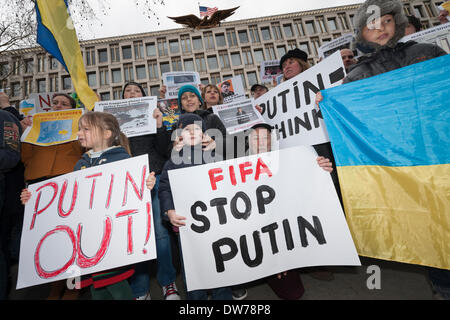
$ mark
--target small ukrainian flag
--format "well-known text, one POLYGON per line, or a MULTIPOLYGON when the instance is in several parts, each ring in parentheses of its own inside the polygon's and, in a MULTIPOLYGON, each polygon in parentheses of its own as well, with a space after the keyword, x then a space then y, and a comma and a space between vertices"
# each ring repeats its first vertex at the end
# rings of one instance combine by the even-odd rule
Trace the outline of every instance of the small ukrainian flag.
POLYGON ((89 87, 80 47, 78 40, 71 18, 66 0, 36 0, 37 28, 37 42, 60 62, 71 76, 72 81, 74 88, 83 104, 90 110, 94 109, 94 105, 98 100, 96 93, 89 87))
POLYGON ((376 76, 323 91, 323 100, 320 106, 331 142, 339 177, 347 220, 359 255, 445 269, 450 269, 450 80, 450 54, 376 76))

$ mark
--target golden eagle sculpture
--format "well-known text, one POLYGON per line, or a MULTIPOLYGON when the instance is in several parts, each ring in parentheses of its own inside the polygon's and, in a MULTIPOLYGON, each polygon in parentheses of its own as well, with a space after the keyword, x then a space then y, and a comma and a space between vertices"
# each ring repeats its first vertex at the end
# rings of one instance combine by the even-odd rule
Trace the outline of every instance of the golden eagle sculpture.
POLYGON ((189 27, 195 29, 208 29, 220 26, 220 22, 225 19, 234 14, 234 13, 240 6, 230 9, 218 10, 210 16, 206 16, 201 19, 193 14, 183 16, 175 17, 167 17, 173 20, 178 24, 182 24, 186 27, 189 27))

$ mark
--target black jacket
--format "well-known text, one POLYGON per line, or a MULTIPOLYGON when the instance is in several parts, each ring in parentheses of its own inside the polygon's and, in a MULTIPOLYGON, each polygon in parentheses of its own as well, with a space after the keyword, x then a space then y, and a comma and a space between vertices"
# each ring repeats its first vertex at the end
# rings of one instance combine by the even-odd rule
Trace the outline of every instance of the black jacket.
POLYGON ((19 162, 21 160, 20 137, 22 133, 21 125, 17 118, 12 114, 0 108, 0 173, 7 171, 15 167, 19 162))
POLYGON ((124 148, 120 146, 118 146, 107 150, 103 153, 102 153, 100 157, 96 158, 91 158, 89 152, 84 153, 81 159, 75 164, 74 171, 75 171, 103 164, 107 164, 112 162, 127 159, 131 157, 124 148))
POLYGON ((433 44, 421 43, 417 43, 413 41, 409 41, 405 43, 399 43, 393 48, 384 48, 361 58, 358 64, 351 67, 347 76, 343 82, 346 83, 363 79, 387 72, 420 62, 425 61, 440 56, 446 55, 446 52, 441 48, 433 44))

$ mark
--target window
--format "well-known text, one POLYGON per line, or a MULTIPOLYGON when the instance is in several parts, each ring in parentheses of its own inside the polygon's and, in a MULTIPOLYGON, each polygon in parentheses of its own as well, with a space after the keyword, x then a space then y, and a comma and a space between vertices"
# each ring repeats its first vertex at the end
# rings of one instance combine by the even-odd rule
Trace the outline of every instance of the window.
POLYGON ((144 58, 144 55, 143 44, 140 40, 139 42, 134 42, 133 47, 134 45, 134 51, 135 59, 140 59, 144 58))
POLYGON ((229 47, 237 46, 238 45, 237 40, 236 33, 234 29, 227 29, 226 31, 227 35, 227 39, 229 47))
POLYGON ((205 59, 203 54, 198 54, 200 55, 196 55, 196 58, 195 56, 197 71, 200 72, 206 72, 206 66, 205 59))
POLYGON ((179 57, 175 57, 173 58, 172 59, 172 71, 182 71, 182 67, 181 58, 179 57))
POLYGON ((324 18, 322 17, 316 17, 316 20, 319 26, 319 29, 321 33, 327 33, 326 27, 324 22, 324 18))
POLYGON ((109 71, 107 67, 102 67, 104 68, 99 68, 99 72, 100 86, 104 86, 109 84, 109 71))
POLYGON ((160 65, 160 71, 162 76, 165 72, 166 73, 170 72, 170 66, 169 62, 161 62, 160 65))
POLYGON ((159 88, 160 90, 159 86, 151 86, 150 89, 151 96, 159 96, 159 88))
MULTIPOLYGON (((57 70, 58 68, 58 60, 54 57, 50 57, 50 70, 57 70)), ((95 64, 95 61, 94 62, 95 64)))
POLYGON ((21 90, 20 82, 16 82, 11 84, 11 93, 12 97, 19 97, 21 93, 21 92, 20 88, 21 90))
POLYGON ((72 84, 70 76, 63 76, 62 79, 62 89, 65 90, 71 90, 72 88, 72 84))
POLYGON ((190 53, 192 51, 191 47, 191 43, 190 36, 188 35, 181 35, 181 44, 182 52, 185 53, 190 53))
POLYGON ((121 71, 121 69, 113 69, 111 70, 112 76, 112 83, 118 83, 122 82, 121 71))
POLYGON ((251 26, 249 26, 249 30, 251 39, 253 43, 258 43, 260 42, 260 38, 257 26, 255 25, 251 26))
POLYGON ((265 55, 268 61, 269 60, 276 60, 276 56, 275 51, 273 44, 270 44, 265 46, 265 55))
POLYGON ((180 51, 179 43, 178 39, 174 39, 176 40, 169 40, 169 44, 170 52, 173 54, 178 54, 180 51))
POLYGON ((247 72, 247 77, 249 84, 249 86, 253 86, 253 85, 258 83, 258 80, 256 72, 252 71, 253 72, 247 72))
POLYGON ((241 68, 240 70, 236 70, 235 72, 235 76, 240 76, 244 87, 246 90, 247 86, 245 78, 244 72, 241 68))
POLYGON ((132 55, 131 46, 124 46, 126 47, 122 47, 122 58, 125 59, 132 59, 132 55))
MULTIPOLYGON (((7 62, 3 62, 1 63, 0 64, 0 76, 2 77, 6 77, 8 75, 9 71, 9 64, 7 62)), ((5 86, 1 86, 0 88, 4 88, 6 85, 5 86)))
POLYGON ((189 60, 184 60, 184 70, 187 71, 195 71, 194 61, 191 59, 187 59, 189 60))
POLYGON ((329 18, 327 19, 328 23, 328 27, 331 32, 334 31, 338 30, 337 29, 336 19, 334 18, 329 18))
POLYGON ((141 86, 144 91, 146 96, 150 95, 148 93, 148 88, 147 83, 141 83, 141 86))
POLYGON ((272 23, 272 32, 275 40, 279 40, 282 39, 281 28, 279 24, 278 23, 274 23, 273 25, 272 23))
POLYGON ((207 58, 208 68, 211 69, 217 69, 219 68, 218 61, 216 55, 212 55, 214 56, 208 56, 207 58))
POLYGON ((278 46, 277 49, 278 57, 280 57, 280 58, 284 55, 285 55, 287 51, 286 52, 286 47, 284 46, 278 46))
POLYGON ((101 94, 100 92, 100 97, 102 101, 109 101, 111 99, 110 92, 102 92, 101 94))
POLYGON ((314 50, 314 54, 316 55, 318 54, 318 50, 320 47, 320 42, 318 38, 311 38, 311 42, 313 46, 314 50))
POLYGON ((240 43, 243 44, 249 43, 249 41, 248 32, 245 30, 240 30, 239 32, 238 30, 238 35, 240 43))
POLYGON ((343 31, 344 30, 348 30, 349 28, 349 27, 346 17, 344 13, 340 14, 338 14, 339 19, 341 23, 343 31))
POLYGON ((205 86, 209 84, 210 82, 208 78, 202 78, 201 80, 201 84, 205 85, 205 86))
POLYGON ((119 46, 116 44, 112 45, 110 47, 111 62, 118 62, 120 61, 120 57, 119 46))
POLYGON ((45 55, 38 55, 37 59, 38 67, 38 72, 45 72, 46 70, 46 65, 45 60, 46 62, 45 55))
POLYGON ((221 80, 220 73, 214 73, 212 74, 211 75, 211 83, 215 85, 221 82, 221 80))
POLYGON ((36 80, 36 82, 38 93, 45 93, 46 91, 46 80, 44 79, 40 79, 36 80))
POLYGON ((206 32, 202 35, 204 35, 204 38, 205 48, 207 50, 216 48, 215 47, 213 39, 213 36, 212 32, 206 32))
MULTIPOLYGON (((33 78, 24 78, 23 87, 23 92, 25 97, 26 97, 33 92, 32 83, 33 85, 33 78)), ((59 89, 58 89, 54 91, 59 91, 59 89)), ((0 87, 1 88, 2 88, 1 84, 0 87)))
POLYGON ((416 17, 420 18, 424 18, 427 16, 424 13, 423 6, 421 5, 415 5, 417 6, 413 6, 414 12, 416 17))
POLYGON ((99 49, 98 52, 98 57, 99 63, 104 63, 108 62, 108 60, 107 49, 99 49))
POLYGON ((262 49, 256 49, 255 48, 254 53, 255 60, 258 65, 262 63, 264 60, 264 54, 262 49))
POLYGON ((59 86, 58 75, 57 73, 55 74, 50 74, 49 77, 49 88, 50 92, 58 92, 59 90, 59 86))
POLYGON ((264 41, 271 40, 271 36, 269 27, 265 27, 261 28, 262 39, 263 39, 264 41))
POLYGON ((149 61, 148 64, 149 78, 152 79, 158 79, 159 77, 158 69, 157 65, 157 61, 155 60, 151 61, 149 61))
POLYGON ((309 45, 308 42, 302 42, 304 43, 300 43, 299 49, 305 52, 309 55, 310 53, 309 45))
POLYGON ((246 48, 243 48, 242 51, 243 58, 245 66, 246 65, 253 65, 253 58, 252 56, 250 47, 246 48))
POLYGON ((305 36, 305 33, 303 25, 301 20, 294 20, 294 23, 296 31, 299 37, 305 36))
POLYGON ((312 35, 316 33, 316 29, 315 26, 314 21, 307 21, 305 22, 307 33, 310 35, 312 35))
POLYGON ((122 91, 122 87, 114 87, 113 90, 113 100, 120 100, 121 98, 122 91))
POLYGON ((147 43, 146 46, 146 53, 148 57, 152 57, 156 56, 156 48, 155 43, 147 43))
POLYGON ((201 50, 203 49, 203 45, 202 38, 200 37, 194 37, 192 38, 193 42, 194 50, 201 50))
POLYGON ((221 34, 217 34, 215 35, 216 39, 216 41, 217 47, 225 47, 226 45, 225 35, 222 32, 221 34))
POLYGON ((34 63, 33 59, 28 59, 24 61, 24 67, 25 67, 24 69, 25 73, 33 73, 34 69, 34 63))
POLYGON ((228 53, 227 51, 219 51, 220 68, 221 67, 223 69, 229 69, 230 67, 230 62, 229 58, 228 53))
POLYGON ((131 64, 124 64, 123 68, 124 74, 125 83, 126 82, 132 81, 134 80, 134 76, 133 65, 131 64))
POLYGON ((297 48, 297 44, 296 40, 289 40, 288 43, 288 50, 292 50, 296 48, 297 48))
POLYGON ((96 64, 95 55, 95 48, 93 47, 88 47, 90 48, 86 48, 85 51, 86 64, 87 66, 91 66, 96 64))
POLYGON ((292 30, 292 25, 290 24, 287 24, 283 25, 283 30, 286 37, 289 38, 294 37, 293 28, 292 30))
POLYGON ((242 63, 241 56, 239 52, 233 52, 235 53, 231 53, 231 57, 232 65, 234 66, 238 66, 242 65, 242 63))
POLYGON ((157 40, 158 52, 159 56, 167 56, 168 54, 168 50, 167 43, 165 38, 160 38, 158 39, 157 40))
POLYGON ((97 81, 96 72, 89 72, 88 74, 87 72, 88 83, 90 87, 95 87, 97 85, 97 81))
POLYGON ((433 7, 432 7, 430 2, 424 2, 425 9, 427 13, 428 17, 432 17, 436 16, 436 14, 433 9, 433 7))
POLYGON ((147 75, 146 77, 146 70, 145 65, 139 65, 141 66, 136 66, 136 78, 139 80, 146 79, 147 75))

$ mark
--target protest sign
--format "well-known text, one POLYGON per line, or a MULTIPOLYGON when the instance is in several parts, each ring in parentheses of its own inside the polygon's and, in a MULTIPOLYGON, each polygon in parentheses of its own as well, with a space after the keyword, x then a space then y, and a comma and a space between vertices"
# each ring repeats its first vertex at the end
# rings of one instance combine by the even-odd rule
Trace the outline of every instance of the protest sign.
POLYGON ((218 84, 217 85, 217 86, 221 91, 223 98, 223 103, 227 103, 241 100, 246 99, 244 85, 243 87, 242 79, 240 76, 236 76, 222 82, 218 84))
POLYGON ((165 98, 168 99, 173 98, 177 98, 179 89, 183 86, 188 84, 193 85, 197 88, 200 84, 200 77, 198 72, 169 72, 163 74, 163 83, 166 87, 166 91, 165 98))
POLYGON ((351 44, 354 38, 354 37, 353 33, 349 33, 337 38, 332 40, 321 46, 318 50, 318 54, 319 58, 325 58, 337 51, 340 51, 341 49, 350 48, 350 44, 351 44))
POLYGON ((148 172, 148 156, 142 156, 81 170, 28 186, 32 195, 25 207, 21 244, 17 289, 73 277, 73 271, 79 276, 111 269, 156 258, 156 250, 151 208, 151 193, 146 187, 145 182, 148 172))
POLYGON ((158 99, 157 105, 160 111, 162 112, 163 116, 163 124, 166 128, 168 131, 173 129, 178 120, 179 117, 181 113, 180 107, 178 105, 178 101, 177 97, 172 99, 158 99))
POLYGON ((42 146, 48 146, 61 144, 77 140, 78 122, 83 113, 83 109, 71 109, 67 110, 34 114, 32 120, 32 126, 27 128, 21 137, 21 141, 32 144, 42 146))
POLYGON ((450 23, 445 23, 447 24, 442 24, 425 30, 408 35, 399 40, 399 42, 406 42, 411 40, 420 43, 428 43, 436 45, 442 48, 448 53, 450 53, 450 23))
POLYGON ((251 281, 284 271, 302 267, 324 265, 359 265, 360 263, 337 196, 330 175, 318 166, 315 153, 311 147, 297 147, 183 169, 168 171, 177 215, 186 217, 186 226, 180 228, 181 245, 188 291, 235 285, 251 281))
POLYGON ((260 105, 262 109, 262 114, 265 122, 275 127, 279 131, 280 148, 286 148, 299 145, 313 145, 328 142, 329 140, 325 127, 321 113, 315 106, 315 96, 318 91, 335 86, 340 85, 345 75, 345 70, 340 53, 336 52, 313 67, 305 71, 293 78, 280 84, 262 96, 255 100, 255 105, 260 105))
POLYGON ((143 135, 156 133, 157 130, 156 125, 156 121, 153 117, 154 108, 155 110, 158 97, 144 97, 127 99, 96 102, 94 109, 96 111, 107 112, 112 114, 117 118, 122 132, 128 137, 140 136, 143 135))
POLYGON ((280 61, 278 60, 272 60, 268 61, 263 61, 261 64, 260 76, 262 83, 273 83, 273 81, 277 79, 278 76, 282 75, 282 71, 280 67, 280 61))
POLYGON ((234 134, 246 130, 250 128, 257 123, 261 123, 265 122, 260 113, 254 107, 251 99, 244 100, 220 105, 213 106, 213 111, 220 119, 224 125, 226 129, 229 134, 234 134))
POLYGON ((52 98, 57 93, 51 92, 47 93, 31 93, 27 99, 20 102, 19 107, 19 112, 26 116, 31 114, 47 112, 51 111, 52 105, 52 98))

